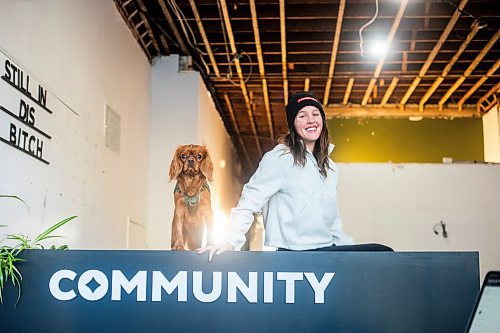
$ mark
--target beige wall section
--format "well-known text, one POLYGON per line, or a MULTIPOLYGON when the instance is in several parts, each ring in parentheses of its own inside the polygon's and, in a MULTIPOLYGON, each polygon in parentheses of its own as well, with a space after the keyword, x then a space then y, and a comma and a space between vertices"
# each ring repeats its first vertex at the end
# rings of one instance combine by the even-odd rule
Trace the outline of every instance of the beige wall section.
POLYGON ((486 162, 500 163, 500 112, 498 104, 483 116, 483 126, 484 148, 484 157, 486 162))
POLYGON ((480 251, 481 275, 491 269, 500 269, 500 205, 498 204, 500 195, 500 165, 444 164, 353 164, 339 163, 339 207, 343 219, 345 231, 354 238, 357 243, 376 242, 387 244, 397 251, 480 251), (433 227, 442 220, 446 224, 449 237, 445 238, 433 233, 433 227))
POLYGON ((175 182, 168 182, 168 170, 175 150, 178 145, 189 144, 195 144, 206 145, 210 152, 214 165, 214 181, 211 185, 212 193, 212 206, 216 214, 218 222, 224 221, 228 211, 235 203, 241 189, 235 175, 233 168, 237 160, 230 139, 227 134, 220 118, 199 74, 193 71, 178 73, 178 55, 154 59, 152 72, 151 135, 150 153, 149 198, 148 247, 152 249, 170 249, 171 224, 174 210, 173 201, 173 194, 175 182), (225 167, 221 167, 221 160, 225 160, 225 167))
MULTIPOLYGON (((63 1, 51 0, 25 1, 1 0, 0 5, 0 48, 22 66, 27 73, 70 107, 53 116, 53 121, 43 128, 54 137, 45 143, 54 150, 49 167, 0 142, 0 193, 15 194, 23 198, 31 208, 31 215, 27 214, 23 206, 15 201, 0 200, 0 215, 2 223, 10 226, 1 233, 22 233, 33 236, 65 217, 78 214, 78 219, 57 232, 67 237, 53 243, 66 243, 72 248, 125 248, 127 239, 127 217, 142 224, 147 221, 148 181, 149 106, 150 94, 150 65, 111 1, 92 0, 84 1, 63 1), (104 113, 107 104, 121 117, 120 153, 116 154, 105 147, 104 128, 104 113)), ((4 63, 0 68, 3 76, 4 63)))

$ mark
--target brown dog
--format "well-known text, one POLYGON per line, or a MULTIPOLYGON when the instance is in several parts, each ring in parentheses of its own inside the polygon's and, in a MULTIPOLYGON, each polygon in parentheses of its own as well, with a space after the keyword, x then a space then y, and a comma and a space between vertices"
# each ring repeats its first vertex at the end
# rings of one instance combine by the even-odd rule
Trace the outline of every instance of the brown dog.
POLYGON ((211 244, 212 225, 213 227, 210 193, 208 182, 212 180, 213 166, 207 148, 203 146, 193 145, 184 145, 177 148, 171 163, 169 174, 169 179, 177 181, 174 192, 174 203, 175 207, 172 225, 171 250, 179 250, 196 249, 202 246, 203 235, 205 224, 207 228, 207 243, 211 244))

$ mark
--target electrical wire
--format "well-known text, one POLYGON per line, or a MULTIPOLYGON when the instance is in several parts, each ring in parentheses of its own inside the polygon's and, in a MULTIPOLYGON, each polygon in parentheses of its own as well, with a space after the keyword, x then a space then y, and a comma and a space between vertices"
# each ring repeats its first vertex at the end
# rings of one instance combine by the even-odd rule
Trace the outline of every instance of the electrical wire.
POLYGON ((167 0, 170 6, 180 25, 186 39, 191 48, 199 54, 200 61, 202 62, 208 75, 211 73, 210 69, 203 56, 209 53, 204 52, 197 47, 198 43, 196 39, 195 35, 186 18, 184 14, 180 8, 175 1, 171 0, 167 0), (190 33, 191 37, 190 37, 187 31, 188 29, 190 33), (186 28, 187 25, 187 29, 186 28))
POLYGON ((362 57, 366 57, 364 53, 363 43, 364 43, 362 34, 364 29, 373 23, 378 16, 379 8, 378 0, 375 0, 376 10, 374 15, 373 18, 360 28, 359 32, 360 44, 360 53, 362 57))
POLYGON ((171 0, 167 0, 168 3, 172 9, 172 10, 174 14, 177 18, 183 31, 187 41, 193 49, 197 49, 199 53, 204 53, 195 46, 198 44, 195 36, 193 31, 188 23, 186 18, 184 14, 175 1, 171 0), (189 37, 187 30, 189 30, 191 37, 189 37), (187 27, 189 29, 186 29, 186 25, 187 27))
POLYGON ((236 51, 236 53, 231 55, 229 51, 228 41, 227 33, 221 7, 220 2, 221 1, 217 0, 217 2, 222 31, 223 32, 224 42, 228 67, 226 79, 232 84, 236 86, 240 86, 240 83, 235 82, 232 78, 234 77, 232 67, 236 59, 240 60, 243 56, 247 57, 250 68, 249 73, 247 77, 242 80, 246 84, 249 80, 253 72, 252 60, 249 54, 244 51, 236 51))
MULTIPOLYGON (((243 51, 238 53, 233 57, 229 65, 231 68, 233 63, 237 58, 238 60, 240 59, 244 56, 246 56, 248 60, 250 67, 249 73, 248 76, 242 81, 246 84, 249 80, 252 74, 253 70, 252 59, 249 54, 243 51)), ((232 81, 232 76, 228 76, 228 80, 231 81, 229 82, 236 86, 240 86, 240 83, 238 83, 233 80, 232 81)))

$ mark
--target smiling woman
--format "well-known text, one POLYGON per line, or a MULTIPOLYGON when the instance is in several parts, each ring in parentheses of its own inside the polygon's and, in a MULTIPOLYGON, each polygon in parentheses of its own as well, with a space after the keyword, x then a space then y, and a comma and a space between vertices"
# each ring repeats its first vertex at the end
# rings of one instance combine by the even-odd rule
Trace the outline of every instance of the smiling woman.
POLYGON ((323 124, 323 120, 320 112, 318 108, 314 106, 306 106, 300 110, 296 117, 294 122, 294 126, 296 130, 298 135, 302 138, 307 150, 311 152, 314 151, 315 142, 318 140, 322 131, 323 124))
POLYGON ((209 259, 228 250, 239 250, 245 242, 245 236, 254 219, 254 214, 262 212, 265 231, 265 245, 275 247, 279 250, 319 250, 338 251, 347 249, 351 251, 361 250, 376 251, 392 249, 380 245, 346 246, 344 245, 354 245, 354 240, 343 232, 342 223, 337 205, 337 169, 335 163, 328 157, 334 147, 329 142, 329 135, 323 107, 313 92, 302 92, 290 95, 286 109, 287 122, 289 131, 275 148, 264 155, 257 170, 243 189, 238 205, 231 210, 230 222, 227 227, 224 242, 217 245, 201 248, 198 253, 209 252, 209 259))

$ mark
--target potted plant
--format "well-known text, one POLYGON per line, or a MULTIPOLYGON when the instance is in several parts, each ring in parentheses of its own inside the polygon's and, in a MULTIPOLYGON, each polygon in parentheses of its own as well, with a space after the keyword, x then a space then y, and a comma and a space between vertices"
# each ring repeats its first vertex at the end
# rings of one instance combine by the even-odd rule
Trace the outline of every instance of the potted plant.
MULTIPOLYGON (((22 275, 17 266, 19 262, 24 261, 20 256, 25 249, 46 249, 42 244, 46 239, 61 237, 51 234, 56 230, 78 216, 71 216, 55 224, 31 240, 28 236, 20 234, 10 234, 1 239, 0 240, 0 303, 3 303, 3 299, 2 295, 4 286, 5 286, 10 282, 14 287, 18 289, 18 295, 15 307, 18 304, 21 296, 21 287, 22 275), (15 241, 13 245, 3 245, 5 240, 15 241)), ((9 198, 18 200, 25 204, 29 213, 29 207, 23 199, 13 195, 0 195, 0 198, 9 198)), ((53 245, 49 249, 58 250, 63 250, 68 249, 68 245, 64 245, 57 247, 53 245)), ((0 227, 5 227, 5 225, 0 225, 0 227)))

